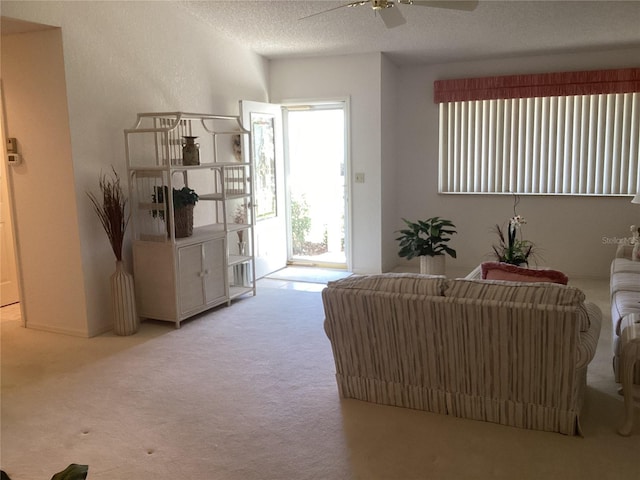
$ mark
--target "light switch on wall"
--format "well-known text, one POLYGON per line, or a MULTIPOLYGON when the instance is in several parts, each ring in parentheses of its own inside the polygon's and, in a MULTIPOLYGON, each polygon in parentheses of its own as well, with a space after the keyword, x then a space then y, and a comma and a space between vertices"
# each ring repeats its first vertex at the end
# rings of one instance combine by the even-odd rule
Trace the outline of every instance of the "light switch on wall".
POLYGON ((10 153, 16 153, 18 152, 17 147, 17 142, 16 138, 7 138, 7 152, 10 153))
POLYGON ((362 173, 355 173, 355 183, 364 183, 365 181, 365 174, 361 172, 362 173))

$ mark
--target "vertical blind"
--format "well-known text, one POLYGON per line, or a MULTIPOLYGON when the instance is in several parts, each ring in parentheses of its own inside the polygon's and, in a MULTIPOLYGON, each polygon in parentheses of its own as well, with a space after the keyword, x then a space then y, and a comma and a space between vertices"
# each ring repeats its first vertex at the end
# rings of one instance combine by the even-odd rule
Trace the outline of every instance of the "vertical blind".
POLYGON ((617 94, 453 102, 440 104, 440 191, 464 193, 507 193, 631 195, 640 190, 638 162, 640 147, 640 93, 617 94))
POLYGON ((439 175, 439 191, 445 193, 495 193, 605 195, 633 195, 640 190, 640 93, 625 90, 637 90, 638 68, 618 71, 583 72, 512 77, 494 77, 490 79, 471 79, 436 82, 435 97, 440 102, 439 175), (604 90, 610 92, 570 95, 526 96, 531 93, 571 91, 594 92, 604 90), (612 72, 617 80, 607 83, 602 79, 612 79, 612 72), (577 82, 577 78, 590 81, 577 82))

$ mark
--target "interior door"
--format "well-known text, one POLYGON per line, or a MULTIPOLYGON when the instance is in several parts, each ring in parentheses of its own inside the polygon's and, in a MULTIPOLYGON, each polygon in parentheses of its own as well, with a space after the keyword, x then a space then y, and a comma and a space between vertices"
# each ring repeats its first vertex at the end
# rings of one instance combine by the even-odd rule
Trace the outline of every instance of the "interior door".
POLYGON ((251 146, 245 145, 251 153, 254 170, 255 203, 254 207, 255 227, 255 258, 256 278, 261 278, 275 271, 286 267, 287 257, 287 240, 284 177, 284 156, 281 106, 277 105, 243 100, 240 104, 241 115, 243 126, 251 132, 251 146))
POLYGON ((19 295, 15 257, 12 228, 10 213, 6 174, 8 169, 5 133, 4 110, 1 99, 2 95, 0 90, 0 140, 2 143, 2 159, 3 165, 0 166, 0 302, 2 307, 19 301, 19 295))

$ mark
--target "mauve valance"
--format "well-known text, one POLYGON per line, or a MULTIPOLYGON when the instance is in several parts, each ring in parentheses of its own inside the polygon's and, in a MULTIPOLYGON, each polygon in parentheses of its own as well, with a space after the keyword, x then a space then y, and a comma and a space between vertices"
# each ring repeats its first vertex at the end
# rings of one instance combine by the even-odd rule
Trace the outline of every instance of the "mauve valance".
POLYGON ((434 103, 463 101, 561 96, 640 92, 640 68, 628 68, 626 69, 606 70, 519 75, 445 80, 438 80, 434 82, 434 103))

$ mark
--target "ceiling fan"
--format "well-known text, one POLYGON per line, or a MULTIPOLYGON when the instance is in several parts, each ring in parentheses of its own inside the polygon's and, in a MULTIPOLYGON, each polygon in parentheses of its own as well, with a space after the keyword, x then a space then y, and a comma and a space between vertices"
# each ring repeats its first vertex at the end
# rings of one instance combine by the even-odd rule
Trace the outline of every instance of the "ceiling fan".
POLYGON ((379 14, 384 23, 387 28, 394 28, 407 22, 399 8, 395 8, 397 4, 405 5, 422 6, 449 9, 468 11, 474 10, 478 6, 478 1, 454 0, 427 1, 409 0, 358 0, 310 15, 302 18, 308 18, 325 13, 347 7, 357 7, 369 4, 374 11, 379 14))

